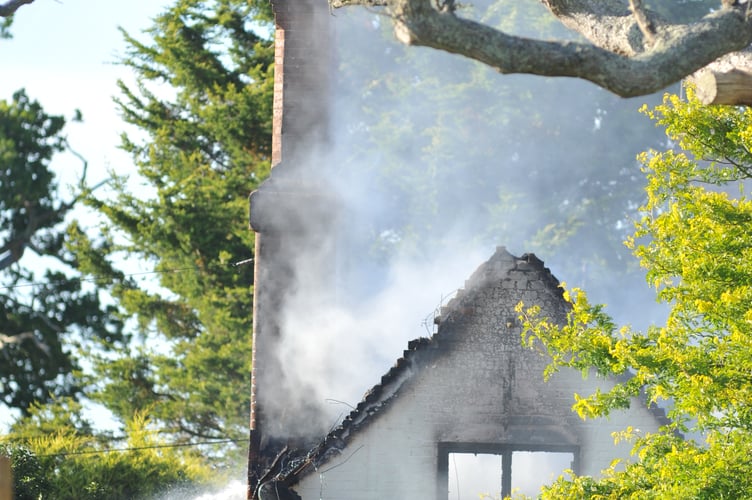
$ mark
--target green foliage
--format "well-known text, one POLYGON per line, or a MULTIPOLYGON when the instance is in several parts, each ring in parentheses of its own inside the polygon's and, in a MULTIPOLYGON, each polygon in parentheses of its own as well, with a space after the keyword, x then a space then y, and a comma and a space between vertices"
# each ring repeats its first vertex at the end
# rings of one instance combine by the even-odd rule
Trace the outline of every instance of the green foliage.
POLYGON ((150 421, 144 412, 138 412, 125 423, 126 437, 117 441, 92 435, 90 424, 81 417, 79 405, 71 400, 62 400, 44 407, 36 407, 28 417, 18 422, 0 447, 0 451, 9 452, 13 465, 16 499, 53 500, 148 499, 176 488, 194 488, 211 480, 219 480, 194 449, 169 447, 150 427, 150 421))
POLYGON ((0 444, 0 455, 10 457, 13 477, 13 490, 15 500, 38 500, 41 498, 46 498, 47 494, 50 490, 50 484, 44 473, 43 469, 37 456, 24 446, 15 444, 0 444))
POLYGON ((13 16, 8 16, 0 19, 0 39, 8 39, 13 37, 10 31, 10 27, 12 26, 13 16))
POLYGON ((89 422, 82 417, 82 404, 71 397, 55 398, 46 404, 36 403, 30 407, 27 414, 13 423, 10 434, 6 436, 7 440, 15 442, 24 442, 28 439, 57 434, 62 429, 68 434, 79 436, 91 436, 94 432, 89 422))
POLYGON ((101 238, 93 238, 77 225, 69 232, 69 244, 82 270, 96 276, 111 293, 134 332, 134 342, 122 348, 117 356, 93 354, 96 372, 89 382, 93 397, 123 419, 146 410, 157 425, 176 440, 246 438, 249 414, 252 302, 252 266, 231 265, 252 256, 253 234, 248 228, 247 196, 269 172, 270 164, 273 73, 273 48, 268 21, 271 17, 269 2, 180 0, 156 18, 146 43, 124 32, 129 49, 122 63, 134 70, 138 80, 133 88, 120 81, 121 94, 116 100, 125 121, 137 129, 136 134, 122 135, 124 149, 131 154, 138 168, 138 180, 118 179, 111 197, 89 197, 86 201, 104 217, 101 238), (128 276, 136 262, 154 269, 159 283, 145 283, 128 276))
POLYGON ((651 404, 668 400, 673 423, 657 434, 639 435, 631 429, 617 438, 632 440, 638 460, 621 468, 610 468, 604 479, 574 478, 557 482, 546 494, 545 498, 743 498, 752 489, 749 456, 752 451, 752 392, 749 375, 752 370, 752 291, 752 204, 746 196, 751 165, 752 112, 746 108, 701 106, 689 87, 686 101, 667 94, 662 105, 644 112, 666 129, 669 140, 680 149, 661 152, 651 151, 640 156, 647 179, 647 199, 634 235, 626 241, 647 271, 648 282, 655 288, 659 300, 671 306, 664 324, 641 332, 617 327, 600 306, 591 305, 579 289, 565 295, 573 306, 567 324, 560 328, 537 316, 537 310, 520 308, 530 342, 541 341, 554 356, 549 371, 565 366, 602 375, 625 374, 631 377, 608 392, 576 397, 574 408, 584 417, 597 417, 629 405, 629 398, 644 392, 651 404), (689 432, 703 436, 700 442, 682 440, 675 431, 689 432))
POLYGON ((732 430, 722 434, 711 433, 705 443, 700 444, 668 434, 654 434, 635 440, 639 460, 621 469, 617 463, 605 470, 603 479, 595 479, 590 476, 561 478, 545 490, 541 497, 545 499, 656 499, 676 498, 689 499, 733 499, 748 498, 750 485, 748 478, 752 470, 752 465, 748 459, 751 443, 748 431, 732 430))
POLYGON ((0 302, 1 334, 24 339, 0 345, 0 355, 13 363, 0 363, 0 388, 7 393, 5 400, 25 411, 25 417, 16 422, 6 439, 39 468, 16 476, 26 479, 30 496, 44 498, 147 498, 161 493, 165 488, 205 482, 209 472, 197 453, 212 456, 213 465, 224 472, 243 454, 243 446, 225 444, 180 448, 162 447, 221 438, 243 442, 248 433, 252 266, 233 267, 232 263, 252 256, 253 236, 247 225, 247 196, 268 173, 271 139, 273 52, 269 2, 218 1, 212 2, 180 1, 155 20, 148 43, 124 33, 130 47, 122 62, 138 76, 133 88, 120 82, 121 96, 116 100, 125 121, 137 131, 123 137, 123 148, 131 154, 139 170, 140 189, 130 180, 114 174, 107 193, 88 189, 83 179, 70 202, 60 202, 50 164, 53 154, 69 148, 62 134, 64 118, 47 115, 21 92, 0 107, 0 163, 2 235, 0 254, 8 285, 34 281, 34 289, 9 288, 2 291, 9 300, 0 302), (105 405, 125 425, 126 439, 97 434, 81 415, 81 402, 57 396, 83 394, 105 405), (18 265, 26 249, 55 258, 63 267, 42 277, 18 265), (62 220, 80 198, 103 217, 101 225, 92 231, 91 222, 62 220), (145 269, 154 269, 159 279, 149 282, 133 275, 145 269), (115 452, 114 448, 146 448, 137 451, 115 452), (100 292, 108 295, 107 306, 98 301, 100 292), (73 360, 85 358, 83 369, 73 360))
POLYGON ((83 288, 72 267, 75 259, 62 248, 65 234, 64 218, 87 189, 84 170, 77 192, 69 201, 62 200, 52 167, 52 161, 55 155, 69 148, 64 134, 65 118, 46 114, 39 103, 30 99, 22 89, 15 93, 11 101, 0 101, 0 238, 0 361, 0 394, 3 404, 26 411, 33 402, 49 400, 50 396, 76 393, 80 388, 71 373, 78 367, 75 361, 77 346, 91 342, 107 344, 121 340, 120 323, 109 316, 109 308, 101 304, 97 293, 83 288), (35 272, 34 268, 45 268, 40 262, 55 265, 43 273, 35 272))

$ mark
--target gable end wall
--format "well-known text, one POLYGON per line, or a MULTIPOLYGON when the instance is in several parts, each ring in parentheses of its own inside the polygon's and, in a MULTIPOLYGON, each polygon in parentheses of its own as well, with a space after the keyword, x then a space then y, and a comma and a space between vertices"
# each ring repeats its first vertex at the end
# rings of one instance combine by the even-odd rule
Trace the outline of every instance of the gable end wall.
POLYGON ((582 421, 571 410, 574 391, 584 395, 599 386, 606 389, 611 383, 591 377, 584 381, 578 372, 561 371, 547 383, 542 383, 542 371, 548 360, 537 352, 521 347, 519 326, 507 322, 520 299, 530 305, 537 303, 553 318, 563 320, 566 308, 555 280, 543 266, 517 266, 520 260, 494 258, 468 281, 468 285, 481 287, 463 292, 444 310, 440 330, 431 340, 432 345, 418 350, 409 359, 410 375, 392 398, 369 408, 373 413, 368 424, 352 434, 343 451, 333 459, 319 465, 318 473, 306 475, 294 489, 305 499, 321 498, 348 500, 395 498, 446 498, 446 478, 439 473, 440 452, 446 445, 510 446, 522 450, 579 450, 576 460, 581 474, 596 475, 616 457, 629 459, 629 445, 615 446, 611 434, 631 425, 647 432, 654 432, 661 423, 654 413, 635 399, 630 411, 615 413, 609 420, 582 421))

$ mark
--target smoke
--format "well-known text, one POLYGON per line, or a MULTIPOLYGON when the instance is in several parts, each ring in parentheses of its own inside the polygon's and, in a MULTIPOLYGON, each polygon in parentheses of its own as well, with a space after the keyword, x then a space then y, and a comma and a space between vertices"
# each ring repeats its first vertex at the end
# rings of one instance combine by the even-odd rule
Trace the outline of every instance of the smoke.
MULTIPOLYGON (((333 104, 327 142, 295 157, 301 172, 313 172, 339 208, 335 218, 310 216, 311 203, 298 206, 305 230, 292 262, 294 281, 278 314, 282 335, 276 355, 283 374, 274 382, 276 397, 263 400, 264 408, 277 416, 287 435, 320 435, 336 423, 391 366, 411 339, 432 333, 431 312, 491 255, 493 247, 504 244, 515 254, 534 251, 562 282, 587 288, 593 301, 607 303, 618 320, 634 321, 632 311, 640 310, 643 321, 661 317, 638 269, 621 242, 641 201, 641 175, 634 155, 662 140, 659 131, 636 111, 642 101, 617 99, 584 82, 519 76, 502 76, 467 60, 439 52, 401 47, 390 40, 380 16, 360 9, 339 10, 334 20, 337 54, 331 80, 333 104)), ((480 2, 475 14, 502 20, 503 15, 480 2)), ((530 16, 510 20, 516 27, 530 27, 530 16)), ((303 123, 315 122, 310 117, 300 117, 303 123)))
POLYGON ((238 480, 232 480, 226 487, 219 491, 215 492, 205 493, 198 496, 193 500, 244 500, 247 495, 247 485, 238 480))
POLYGON ((231 480, 222 489, 198 492, 198 488, 194 486, 182 487, 175 488, 164 494, 158 496, 156 500, 184 500, 188 499, 193 500, 245 500, 247 497, 247 485, 244 481, 236 480, 231 480))
POLYGON ((359 402, 365 391, 380 380, 380 376, 400 357, 410 339, 430 335, 433 330, 433 313, 443 300, 452 295, 474 268, 488 256, 488 252, 472 250, 459 260, 449 253, 427 260, 414 259, 401 255, 392 258, 385 269, 374 268, 372 277, 362 276, 363 282, 372 284, 374 288, 366 291, 341 288, 332 294, 317 292, 317 285, 322 281, 313 268, 299 275, 299 292, 292 297, 282 324, 284 335, 277 354, 282 367, 287 367, 284 392, 296 394, 295 388, 305 388, 296 403, 286 402, 286 410, 302 413, 303 402, 310 410, 293 431, 303 435, 332 427, 359 402))

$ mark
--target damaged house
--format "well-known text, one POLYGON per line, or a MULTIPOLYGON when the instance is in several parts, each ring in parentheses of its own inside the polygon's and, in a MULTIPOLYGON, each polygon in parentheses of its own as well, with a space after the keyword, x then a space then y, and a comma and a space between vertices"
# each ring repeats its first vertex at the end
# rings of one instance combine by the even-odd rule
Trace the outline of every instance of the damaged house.
POLYGON ((410 342, 403 355, 338 426, 315 437, 300 431, 303 415, 277 403, 297 399, 290 388, 277 386, 285 371, 273 354, 283 338, 279 315, 297 281, 294 264, 334 276, 336 248, 327 248, 321 231, 335 232, 340 209, 318 182, 315 170, 309 172, 311 151, 328 140, 328 100, 333 22, 325 0, 271 0, 276 17, 275 90, 271 177, 250 198, 250 225, 256 231, 252 392, 248 470, 248 499, 419 499, 478 498, 478 494, 507 495, 517 488, 538 487, 568 468, 579 474, 596 475, 616 457, 629 457, 629 445, 615 445, 611 434, 630 425, 650 433, 666 422, 663 412, 634 400, 630 410, 613 414, 608 421, 584 421, 572 412, 573 394, 608 388, 609 381, 592 377, 584 380, 579 372, 563 370, 544 383, 542 373, 549 360, 536 350, 523 347, 515 307, 521 300, 526 306, 539 305, 542 314, 562 323, 568 311, 559 284, 542 262, 531 253, 517 258, 501 248, 468 279, 464 287, 438 314, 435 334, 410 342))
POLYGON ((584 380, 578 371, 560 370, 545 383, 541 376, 549 358, 521 344, 521 331, 514 308, 519 301, 540 306, 544 315, 562 323, 568 309, 557 280, 533 254, 516 257, 500 247, 486 263, 482 264, 436 318, 438 329, 432 337, 413 340, 400 358, 338 427, 309 449, 285 449, 270 464, 258 487, 259 499, 291 498, 341 500, 374 499, 417 499, 478 498, 479 493, 488 493, 493 498, 520 491, 534 494, 538 488, 568 468, 579 474, 597 475, 616 457, 629 458, 630 445, 615 445, 612 434, 630 425, 650 433, 667 422, 662 411, 634 400, 630 410, 614 413, 608 420, 582 421, 571 409, 574 394, 609 388, 609 381, 592 377, 584 380), (533 482, 525 473, 533 472, 533 482))

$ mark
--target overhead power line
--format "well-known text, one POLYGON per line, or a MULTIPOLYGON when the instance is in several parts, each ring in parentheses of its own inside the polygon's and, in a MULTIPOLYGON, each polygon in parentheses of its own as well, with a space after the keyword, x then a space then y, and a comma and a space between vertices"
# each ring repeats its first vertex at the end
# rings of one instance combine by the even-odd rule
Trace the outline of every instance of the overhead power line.
MULTIPOLYGON (((100 275, 86 278, 81 278, 77 277, 58 280, 20 283, 6 286, 0 286, 0 290, 8 290, 28 287, 41 286, 51 284, 61 284, 73 282, 92 282, 103 281, 110 278, 105 276, 100 275)), ((159 274, 178 273, 196 269, 196 267, 186 267, 184 268, 170 269, 158 271, 149 271, 125 274, 122 278, 159 274)), ((249 258, 229 264, 231 267, 235 268, 249 264, 253 262, 254 258, 249 258)))
POLYGON ((137 451, 153 449, 175 448, 217 444, 248 442, 250 440, 246 438, 244 439, 231 439, 183 443, 168 444, 152 445, 136 447, 116 448, 97 450, 85 450, 35 455, 38 457, 53 457, 79 455, 88 455, 105 454, 115 452, 122 452, 137 451))
MULTIPOLYGON (((50 284, 60 284, 78 281, 79 282, 96 282, 96 281, 108 279, 107 277, 100 275, 87 278, 77 278, 79 277, 57 280, 21 283, 13 285, 5 286, 0 287, 0 289, 12 289, 45 285, 50 284)), ((127 274, 123 275, 124 278, 147 275, 173 273, 178 273, 193 269, 193 267, 186 268, 182 268, 158 271, 149 271, 127 274)))

